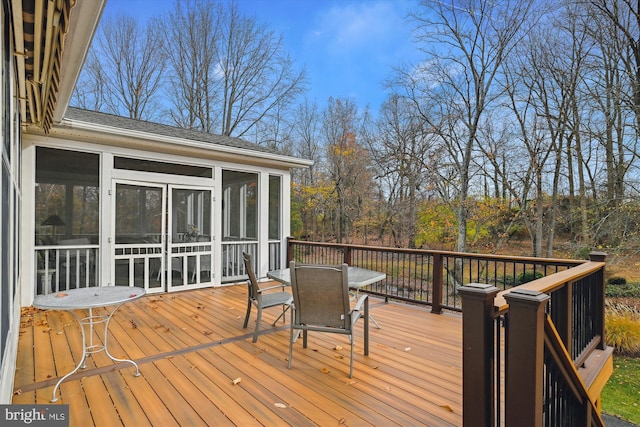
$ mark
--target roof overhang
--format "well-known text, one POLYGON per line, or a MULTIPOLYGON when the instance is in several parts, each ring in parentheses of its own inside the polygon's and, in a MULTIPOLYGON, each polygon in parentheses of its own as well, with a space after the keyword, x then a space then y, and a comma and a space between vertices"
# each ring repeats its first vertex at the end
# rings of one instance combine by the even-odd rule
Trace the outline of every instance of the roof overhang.
POLYGON ((24 127, 42 129, 45 133, 50 130, 53 124, 61 120, 67 107, 104 7, 107 0, 12 0, 11 4, 15 39, 15 51, 17 66, 18 92, 22 120, 24 127))
POLYGON ((103 125, 64 118, 62 122, 51 129, 49 136, 53 137, 100 144, 125 148, 129 148, 153 152, 193 157, 204 159, 233 162, 280 169, 301 168, 307 168, 313 165, 313 161, 280 154, 259 151, 173 137, 151 133, 103 125))

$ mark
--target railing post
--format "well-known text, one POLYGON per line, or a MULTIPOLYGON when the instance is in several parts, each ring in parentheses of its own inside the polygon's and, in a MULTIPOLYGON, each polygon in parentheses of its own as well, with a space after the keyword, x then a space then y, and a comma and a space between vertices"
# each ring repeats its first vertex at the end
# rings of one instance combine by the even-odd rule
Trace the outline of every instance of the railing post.
POLYGON ((288 266, 291 260, 292 261, 293 259, 293 246, 291 242, 290 243, 291 237, 287 237, 286 240, 286 257, 287 257, 286 261, 285 266, 288 266))
POLYGON ((435 314, 440 314, 442 310, 441 307, 442 302, 443 284, 443 259, 442 255, 438 253, 434 253, 433 256, 432 288, 432 308, 431 312, 435 314))
POLYGON ((520 290, 516 289, 505 295, 505 299, 509 305, 509 314, 507 332, 505 401, 505 427, 541 427, 543 418, 544 340, 544 327, 545 305, 551 296, 540 292, 529 290, 520 290))
MULTIPOLYGON (((602 350, 606 349, 605 334, 605 312, 606 286, 604 278, 605 274, 604 266, 600 273, 600 291, 598 294, 598 304, 599 306, 595 314, 597 317, 597 334, 599 334, 601 338, 598 348, 602 350)), ((590 261, 595 262, 606 262, 607 253, 603 252, 591 252, 589 255, 590 261)))
POLYGON ((343 262, 350 266, 352 265, 351 246, 348 245, 344 245, 343 248, 343 262))
POLYGON ((494 299, 499 291, 496 287, 484 284, 470 284, 458 288, 462 300, 463 320, 463 426, 495 426, 494 395, 494 388, 495 375, 494 368, 494 350, 495 320, 493 315, 494 299))

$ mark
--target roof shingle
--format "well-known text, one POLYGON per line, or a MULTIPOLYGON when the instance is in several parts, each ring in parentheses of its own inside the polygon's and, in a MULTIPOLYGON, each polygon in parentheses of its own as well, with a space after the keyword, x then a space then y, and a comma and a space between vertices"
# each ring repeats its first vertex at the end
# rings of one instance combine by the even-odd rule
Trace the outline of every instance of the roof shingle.
POLYGON ((71 120, 123 129, 194 141, 250 150, 268 153, 283 154, 275 150, 252 143, 239 138, 218 135, 151 122, 147 121, 137 120, 111 114, 86 110, 74 107, 69 107, 64 117, 71 120))

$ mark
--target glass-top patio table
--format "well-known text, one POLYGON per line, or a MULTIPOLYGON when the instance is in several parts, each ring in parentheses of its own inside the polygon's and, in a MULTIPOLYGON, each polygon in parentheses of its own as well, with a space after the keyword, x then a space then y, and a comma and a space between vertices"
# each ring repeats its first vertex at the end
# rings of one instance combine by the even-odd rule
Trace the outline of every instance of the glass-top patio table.
MULTIPOLYGON (((358 267, 348 266, 348 276, 349 288, 355 290, 355 297, 357 298, 359 290, 364 287, 378 282, 383 280, 387 277, 385 273, 358 267)), ((290 285, 291 280, 290 277, 291 273, 289 267, 284 269, 274 270, 267 272, 267 277, 287 285, 290 285)), ((377 328, 381 328, 377 321, 371 316, 369 316, 376 326, 377 328)))

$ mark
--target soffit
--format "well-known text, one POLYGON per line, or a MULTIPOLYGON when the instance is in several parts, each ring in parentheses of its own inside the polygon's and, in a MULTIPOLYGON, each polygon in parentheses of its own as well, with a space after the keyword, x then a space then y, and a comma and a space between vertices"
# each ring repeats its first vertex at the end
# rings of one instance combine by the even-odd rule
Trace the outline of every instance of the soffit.
POLYGON ((22 123, 25 128, 36 128, 48 133, 53 124, 61 120, 66 109, 104 7, 106 0, 12 0, 11 7, 18 86, 18 94, 22 123))

